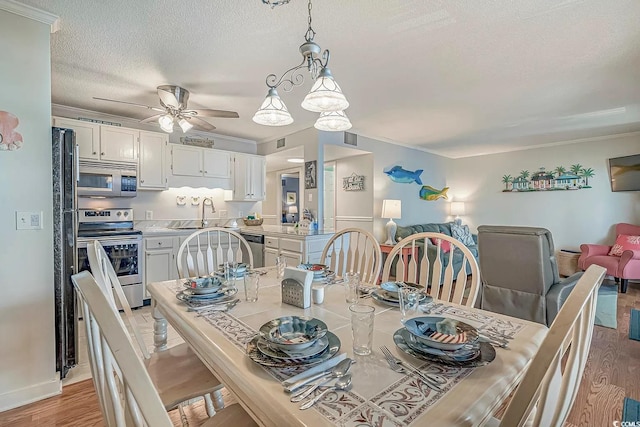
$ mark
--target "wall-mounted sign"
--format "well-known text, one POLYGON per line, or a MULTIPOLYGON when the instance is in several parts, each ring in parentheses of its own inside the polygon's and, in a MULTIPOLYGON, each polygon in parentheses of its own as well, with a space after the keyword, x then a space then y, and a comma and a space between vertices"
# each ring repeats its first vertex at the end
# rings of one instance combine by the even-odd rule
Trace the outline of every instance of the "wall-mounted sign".
POLYGON ((200 147, 207 148, 213 148, 214 144, 214 140, 206 138, 188 137, 180 137, 180 141, 183 145, 187 145, 200 147))
POLYGON ((522 192, 543 191, 566 190, 576 190, 586 188, 592 188, 589 184, 589 179, 594 177, 596 172, 591 168, 585 168, 579 164, 575 164, 567 168, 559 166, 550 171, 545 170, 542 166, 538 172, 531 173, 527 170, 522 170, 518 176, 504 175, 501 182, 505 185, 503 192, 522 192))
POLYGON ((22 147, 23 143, 23 136, 15 130, 19 124, 19 119, 11 113, 4 111, 0 111, 0 151, 14 151, 22 147))
POLYGON ((364 191, 364 181, 365 177, 362 175, 357 175, 356 173, 352 173, 351 176, 346 177, 342 178, 343 180, 343 191, 364 191))

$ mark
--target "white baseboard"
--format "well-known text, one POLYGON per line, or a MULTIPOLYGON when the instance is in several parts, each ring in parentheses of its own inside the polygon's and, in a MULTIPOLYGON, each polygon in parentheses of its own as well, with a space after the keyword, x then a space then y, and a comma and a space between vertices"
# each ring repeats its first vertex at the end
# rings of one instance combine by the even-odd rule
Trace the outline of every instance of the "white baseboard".
POLYGON ((20 389, 7 392, 0 395, 0 412, 12 409, 31 403, 53 396, 61 394, 62 386, 60 379, 57 377, 49 381, 33 385, 20 389))

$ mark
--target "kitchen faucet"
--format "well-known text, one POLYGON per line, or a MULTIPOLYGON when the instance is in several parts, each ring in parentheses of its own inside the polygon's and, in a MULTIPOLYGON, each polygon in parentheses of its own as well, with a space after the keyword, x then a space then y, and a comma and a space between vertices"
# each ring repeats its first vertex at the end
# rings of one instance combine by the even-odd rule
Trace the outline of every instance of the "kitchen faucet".
POLYGON ((211 205, 211 209, 212 213, 216 212, 215 208, 213 204, 213 201, 211 197, 204 197, 202 201, 202 214, 201 227, 204 228, 209 224, 206 220, 205 213, 205 206, 207 202, 211 205))

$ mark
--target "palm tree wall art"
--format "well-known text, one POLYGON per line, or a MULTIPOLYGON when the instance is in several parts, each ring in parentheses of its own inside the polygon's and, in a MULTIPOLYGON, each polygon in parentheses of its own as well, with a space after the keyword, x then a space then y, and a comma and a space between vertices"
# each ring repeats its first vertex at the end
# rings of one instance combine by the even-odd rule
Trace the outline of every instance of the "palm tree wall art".
POLYGON ((519 174, 514 177, 508 174, 502 175, 502 182, 505 186, 502 192, 521 192, 544 191, 573 190, 577 190, 587 188, 592 188, 589 184, 589 179, 595 177, 595 172, 593 168, 585 168, 581 164, 577 163, 567 168, 563 166, 557 166, 547 171, 545 167, 540 167, 538 172, 530 173, 528 169, 521 170, 519 174))

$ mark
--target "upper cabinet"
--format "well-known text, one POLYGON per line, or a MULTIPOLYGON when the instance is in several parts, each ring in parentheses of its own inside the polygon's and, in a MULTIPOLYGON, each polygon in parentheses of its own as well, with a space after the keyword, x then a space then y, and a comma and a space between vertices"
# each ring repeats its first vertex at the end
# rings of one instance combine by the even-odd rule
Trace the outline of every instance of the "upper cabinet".
POLYGON ((79 150, 79 156, 82 159, 93 160, 100 160, 135 163, 138 163, 138 141, 140 130, 112 126, 77 120, 62 118, 54 118, 54 126, 66 128, 69 128, 75 131, 76 140, 79 150))
POLYGON ((231 157, 229 152, 211 149, 172 144, 171 153, 172 175, 217 178, 229 179, 231 175, 231 157))
POLYGON ((168 135, 160 133, 152 132, 140 131, 139 154, 138 189, 142 190, 146 189, 151 190, 163 190, 167 189, 167 181, 165 165, 166 165, 166 149, 168 142, 168 135))
POLYGON ((266 160, 263 156, 259 156, 236 153, 234 157, 233 188, 233 201, 259 201, 265 199, 266 191, 265 184, 266 164, 266 160))

